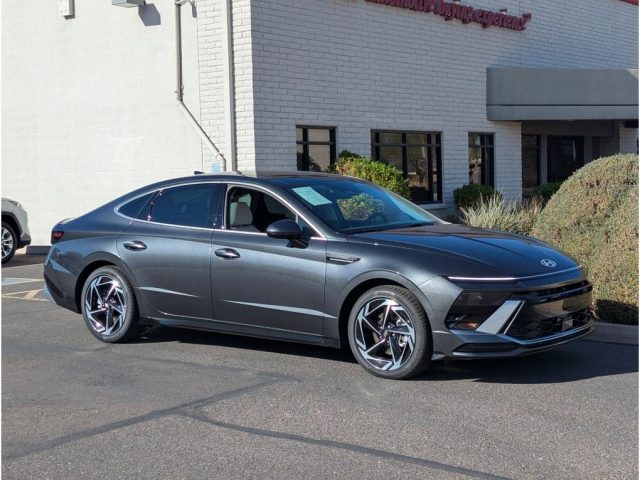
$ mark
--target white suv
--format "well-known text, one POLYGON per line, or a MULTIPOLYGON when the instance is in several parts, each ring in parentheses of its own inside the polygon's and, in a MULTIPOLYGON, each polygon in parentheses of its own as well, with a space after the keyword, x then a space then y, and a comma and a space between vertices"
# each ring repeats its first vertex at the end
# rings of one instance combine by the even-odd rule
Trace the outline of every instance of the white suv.
POLYGON ((2 198, 2 222, 1 237, 2 265, 11 260, 17 249, 25 247, 31 243, 30 233, 28 227, 28 217, 27 213, 17 201, 5 198, 2 198))

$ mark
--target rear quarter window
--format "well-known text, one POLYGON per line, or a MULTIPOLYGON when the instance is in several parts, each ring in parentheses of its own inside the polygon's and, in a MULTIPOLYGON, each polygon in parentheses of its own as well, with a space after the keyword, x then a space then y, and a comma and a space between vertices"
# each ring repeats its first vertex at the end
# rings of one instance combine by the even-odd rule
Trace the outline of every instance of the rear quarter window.
POLYGON ((139 218, 146 219, 146 210, 145 208, 155 193, 154 191, 150 193, 134 199, 126 203, 119 208, 118 212, 123 215, 132 218, 139 218))

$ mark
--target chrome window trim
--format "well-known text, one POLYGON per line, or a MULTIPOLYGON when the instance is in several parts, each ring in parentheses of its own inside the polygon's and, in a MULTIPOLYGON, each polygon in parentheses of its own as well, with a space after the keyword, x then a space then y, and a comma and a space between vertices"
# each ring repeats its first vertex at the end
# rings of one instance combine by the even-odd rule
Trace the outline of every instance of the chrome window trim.
POLYGON ((267 236, 266 232, 249 232, 237 230, 233 230, 226 228, 227 222, 227 210, 228 194, 231 188, 238 187, 257 189, 274 197, 277 199, 298 216, 302 218, 319 236, 314 235, 308 238, 313 239, 326 240, 326 238, 319 228, 314 223, 309 221, 304 215, 287 200, 279 194, 261 185, 245 182, 232 181, 234 182, 227 182, 227 188, 225 194, 223 218, 223 224, 221 229, 213 229, 216 231, 220 231, 256 235, 267 236))
POLYGON ((551 276, 581 270, 581 265, 563 270, 541 274, 527 276, 513 277, 473 277, 451 276, 446 276, 446 278, 452 281, 467 282, 513 282, 522 280, 526 280, 551 276))
POLYGON ((205 184, 216 185, 221 185, 226 182, 220 181, 210 181, 188 182, 184 182, 165 186, 165 187, 149 190, 134 197, 130 198, 114 207, 114 213, 123 218, 136 222, 146 223, 150 224, 195 230, 206 231, 213 231, 214 227, 198 227, 183 225, 165 223, 139 219, 127 216, 118 211, 119 209, 126 204, 136 199, 152 193, 158 194, 158 193, 168 189, 189 185, 201 185, 205 184))

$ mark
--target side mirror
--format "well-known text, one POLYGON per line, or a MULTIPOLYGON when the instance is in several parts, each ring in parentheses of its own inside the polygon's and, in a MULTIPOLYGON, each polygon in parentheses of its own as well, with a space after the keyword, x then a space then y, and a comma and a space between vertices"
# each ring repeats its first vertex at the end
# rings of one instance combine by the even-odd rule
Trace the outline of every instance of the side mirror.
POLYGON ((284 219, 274 222, 268 226, 266 233, 268 237, 279 239, 285 239, 291 241, 295 246, 299 247, 306 246, 306 243, 302 241, 303 232, 300 226, 294 221, 290 219, 284 219))

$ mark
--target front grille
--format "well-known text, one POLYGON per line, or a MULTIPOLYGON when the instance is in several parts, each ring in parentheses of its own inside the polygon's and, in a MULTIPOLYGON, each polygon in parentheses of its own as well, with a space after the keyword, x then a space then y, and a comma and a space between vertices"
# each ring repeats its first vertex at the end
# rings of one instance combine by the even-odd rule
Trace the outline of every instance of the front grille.
POLYGON ((588 308, 566 314, 548 317, 541 316, 532 312, 522 311, 508 326, 504 333, 513 338, 520 340, 527 340, 540 339, 565 332, 582 327, 588 324, 591 320, 588 308))
POLYGON ((584 280, 584 281, 569 284, 557 287, 543 289, 539 290, 516 293, 517 296, 530 303, 538 303, 554 301, 561 298, 565 298, 589 292, 592 290, 592 286, 588 281, 584 280))

